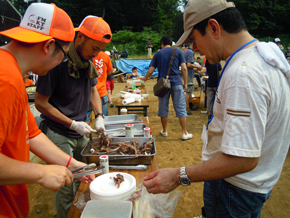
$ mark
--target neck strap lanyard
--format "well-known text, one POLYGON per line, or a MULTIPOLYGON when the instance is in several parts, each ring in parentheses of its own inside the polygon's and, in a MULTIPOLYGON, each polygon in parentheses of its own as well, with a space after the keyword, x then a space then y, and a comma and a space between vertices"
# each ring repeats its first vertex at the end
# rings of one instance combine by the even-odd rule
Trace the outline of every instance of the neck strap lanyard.
MULTIPOLYGON (((211 109, 212 112, 213 109, 213 106, 215 102, 215 99, 219 85, 220 82, 222 78, 224 72, 228 64, 235 54, 237 53, 245 47, 250 44, 257 40, 256 38, 252 40, 243 45, 239 48, 230 56, 226 62, 226 63, 223 69, 222 70, 221 75, 220 75, 216 89, 216 90, 213 101, 211 109)), ((208 128, 208 127, 214 116, 214 114, 213 114, 207 124, 207 130, 208 128)), ((211 113, 210 111, 210 116, 211 114, 211 113)))

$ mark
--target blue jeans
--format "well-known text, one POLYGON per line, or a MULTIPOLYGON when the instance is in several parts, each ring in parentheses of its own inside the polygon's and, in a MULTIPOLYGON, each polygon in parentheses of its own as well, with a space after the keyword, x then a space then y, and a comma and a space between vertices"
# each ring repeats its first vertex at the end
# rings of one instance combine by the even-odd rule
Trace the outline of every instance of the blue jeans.
POLYGON ((224 180, 216 180, 204 182, 204 193, 203 193, 205 213, 206 213, 206 218, 260 218, 262 209, 265 202, 270 197, 271 191, 267 194, 256 193, 244 190, 233 185, 229 183, 224 180))
POLYGON ((186 107, 186 103, 184 95, 183 86, 184 85, 175 85, 177 86, 172 86, 169 92, 166 93, 165 96, 161 97, 158 97, 159 101, 159 105, 158 114, 159 117, 167 117, 169 114, 169 106, 168 108, 170 96, 171 95, 175 112, 176 113, 176 117, 183 118, 183 117, 187 117, 186 107))
MULTIPOLYGON (((108 116, 108 95, 101 97, 102 107, 102 113, 105 115, 103 116, 108 116)), ((90 120, 90 118, 89 117, 92 111, 92 109, 90 105, 89 106, 86 117, 86 122, 89 122, 90 120)))

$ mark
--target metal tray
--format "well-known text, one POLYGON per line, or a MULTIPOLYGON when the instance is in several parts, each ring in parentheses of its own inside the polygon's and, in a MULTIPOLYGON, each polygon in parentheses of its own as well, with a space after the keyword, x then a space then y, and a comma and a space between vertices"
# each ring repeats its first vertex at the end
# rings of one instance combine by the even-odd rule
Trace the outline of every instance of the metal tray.
MULTIPOLYGON (((125 124, 118 124, 116 125, 105 125, 106 132, 105 133, 111 137, 125 137, 125 124), (109 130, 113 130, 116 129, 115 131, 111 131, 109 130)), ((136 123, 138 124, 134 124, 134 137, 144 137, 144 128, 147 127, 146 124, 142 123, 136 123)))
MULTIPOLYGON (((109 157, 109 164, 114 165, 131 165, 146 164, 150 165, 152 163, 154 156, 157 153, 155 141, 153 143, 153 151, 151 155, 139 155, 136 158, 134 154, 127 155, 111 154, 106 155, 109 157)), ((87 144, 84 148, 81 153, 81 155, 85 157, 88 164, 90 163, 94 163, 99 164, 99 157, 103 155, 91 154, 89 144, 87 144)), ((126 137, 111 137, 113 143, 114 142, 122 142, 126 141, 135 140, 139 143, 139 146, 142 146, 144 142, 148 142, 151 138, 139 137, 130 138, 126 137)), ((93 140, 98 141, 98 138, 93 138, 93 140)))
POLYGON ((140 123, 144 121, 137 115, 135 114, 128 114, 126 115, 119 115, 109 116, 105 116, 104 121, 104 125, 115 124, 127 124, 140 123))

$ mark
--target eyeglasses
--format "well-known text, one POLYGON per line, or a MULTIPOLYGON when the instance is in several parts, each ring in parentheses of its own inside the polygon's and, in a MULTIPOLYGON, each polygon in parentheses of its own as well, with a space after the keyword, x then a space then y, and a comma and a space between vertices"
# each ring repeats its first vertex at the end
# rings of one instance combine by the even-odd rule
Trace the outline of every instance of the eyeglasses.
POLYGON ((68 58, 67 54, 59 44, 56 40, 55 43, 60 49, 61 49, 64 54, 64 56, 62 62, 66 62, 68 59, 68 58))

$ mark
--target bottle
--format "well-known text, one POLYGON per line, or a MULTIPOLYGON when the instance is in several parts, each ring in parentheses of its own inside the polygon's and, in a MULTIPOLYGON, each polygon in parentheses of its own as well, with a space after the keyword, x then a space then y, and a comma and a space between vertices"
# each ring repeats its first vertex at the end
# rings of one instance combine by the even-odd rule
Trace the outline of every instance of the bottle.
POLYGON ((134 91, 136 87, 136 86, 135 82, 132 82, 132 90, 134 91))
POLYGON ((132 137, 130 138, 134 137, 134 124, 126 124, 125 127, 125 137, 132 137))
POLYGON ((144 82, 145 81, 141 80, 141 89, 144 89, 145 87, 144 82))

